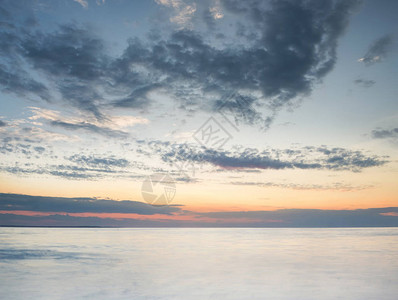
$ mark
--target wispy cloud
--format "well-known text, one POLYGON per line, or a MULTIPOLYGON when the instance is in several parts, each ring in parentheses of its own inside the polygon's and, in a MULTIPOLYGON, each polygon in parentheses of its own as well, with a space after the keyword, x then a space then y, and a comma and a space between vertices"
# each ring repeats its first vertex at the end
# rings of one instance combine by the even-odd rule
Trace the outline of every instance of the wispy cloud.
POLYGON ((87 8, 88 8, 88 2, 85 0, 72 0, 75 2, 79 3, 82 7, 87 8))
POLYGON ((371 65, 375 63, 380 62, 387 57, 388 54, 392 47, 394 40, 392 35, 386 35, 374 41, 369 47, 369 48, 364 56, 357 61, 360 62, 367 64, 365 65, 371 65))
POLYGON ((177 24, 181 28, 190 27, 191 25, 190 23, 196 11, 196 4, 195 2, 187 3, 183 0, 155 0, 157 4, 168 7, 173 9, 174 13, 174 16, 170 17, 170 22, 177 24))
POLYGON ((221 19, 225 16, 224 15, 222 11, 220 0, 215 0, 213 4, 209 9, 210 15, 211 13, 212 18, 216 20, 221 19))
POLYGON ((356 84, 362 87, 369 88, 367 87, 372 87, 376 82, 373 80, 361 79, 357 79, 353 82, 356 84))
POLYGON ((120 138, 129 136, 129 133, 125 130, 130 127, 140 124, 149 124, 148 120, 142 117, 126 116, 107 116, 106 119, 100 120, 84 116, 74 115, 76 116, 66 116, 57 111, 35 107, 31 107, 33 115, 29 117, 29 120, 37 121, 42 120, 48 121, 50 125, 68 130, 75 131, 79 130, 94 133, 108 137, 120 138))
MULTIPOLYGON (((14 65, 13 67, 4 65, 0 63, 0 84, 2 87, 2 91, 6 93, 14 93, 20 96, 24 97, 26 96, 37 95, 40 99, 48 101, 50 98, 49 92, 46 86, 32 78, 30 78, 27 72, 23 70, 20 66, 14 65)), ((6 38, 5 36, 1 38, 6 38)))
POLYGON ((51 121, 50 125, 57 127, 63 128, 63 129, 75 131, 78 130, 99 134, 107 137, 120 138, 124 138, 130 135, 126 132, 118 130, 114 130, 106 127, 102 127, 95 125, 91 123, 85 122, 74 123, 62 121, 51 121))
POLYGON ((264 187, 276 187, 285 189, 302 190, 321 190, 344 191, 354 191, 372 188, 372 185, 361 185, 357 186, 346 184, 340 182, 336 182, 332 184, 304 184, 288 183, 266 182, 258 182, 236 181, 228 182, 226 184, 238 185, 242 185, 264 187))

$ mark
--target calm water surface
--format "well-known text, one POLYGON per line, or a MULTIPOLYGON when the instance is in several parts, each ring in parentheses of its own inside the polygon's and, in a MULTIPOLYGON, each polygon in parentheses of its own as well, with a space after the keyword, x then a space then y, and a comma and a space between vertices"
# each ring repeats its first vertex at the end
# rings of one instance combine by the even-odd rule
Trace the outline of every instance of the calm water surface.
POLYGON ((221 299, 359 299, 398 300, 398 228, 297 229, 93 229, 0 228, 0 299, 221 299))

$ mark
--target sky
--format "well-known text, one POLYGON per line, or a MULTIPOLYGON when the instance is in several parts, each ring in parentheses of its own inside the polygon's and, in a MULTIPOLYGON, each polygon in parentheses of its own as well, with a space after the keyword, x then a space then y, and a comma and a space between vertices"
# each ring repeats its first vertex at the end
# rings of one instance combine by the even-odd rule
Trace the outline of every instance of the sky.
POLYGON ((158 0, 138 1, 116 0, 0 0, 0 225, 39 226, 113 226, 130 227, 161 226, 236 227, 303 227, 398 226, 398 44, 398 2, 391 0, 296 0, 261 1, 215 0, 158 0))

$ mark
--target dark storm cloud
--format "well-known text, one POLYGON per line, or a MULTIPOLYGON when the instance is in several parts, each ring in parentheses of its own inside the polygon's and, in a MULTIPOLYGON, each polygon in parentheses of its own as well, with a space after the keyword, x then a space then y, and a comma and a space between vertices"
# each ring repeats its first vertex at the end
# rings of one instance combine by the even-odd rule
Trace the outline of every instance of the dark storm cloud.
POLYGON ((392 35, 386 35, 374 41, 369 47, 369 48, 364 56, 359 61, 364 63, 367 65, 371 65, 377 62, 381 62, 387 56, 389 51, 391 50, 394 40, 392 35))
POLYGON ((163 214, 170 214, 174 212, 178 212, 180 209, 174 206, 156 207, 141 202, 124 200, 122 201, 98 199, 94 198, 76 198, 54 197, 31 196, 27 195, 0 193, 0 210, 10 211, 15 210, 20 210, 40 212, 45 212, 88 213, 135 213, 144 215, 163 214))
POLYGON ((149 154, 154 153, 159 155, 163 161, 170 163, 180 162, 207 163, 225 169, 233 170, 238 169, 272 169, 276 170, 289 169, 324 169, 340 171, 343 170, 358 172, 365 168, 381 166, 387 163, 384 157, 370 156, 366 155, 360 151, 355 151, 341 148, 311 147, 307 147, 299 149, 288 149, 284 150, 272 149, 261 151, 251 148, 247 148, 239 150, 229 151, 216 150, 201 148, 194 145, 182 144, 173 144, 162 142, 153 141, 148 144, 150 150, 149 154))
POLYGON ((357 79, 353 82, 356 84, 362 87, 367 87, 365 88, 373 86, 376 82, 373 80, 361 79, 357 79))
POLYGON ((389 208, 375 208, 351 210, 331 210, 309 209, 281 209, 274 211, 251 211, 229 212, 216 212, 200 213, 201 216, 222 219, 252 219, 255 224, 260 227, 348 227, 379 227, 398 226, 398 217, 391 215, 389 217, 388 213, 398 213, 398 207, 391 207, 389 208))
MULTIPOLYGON (((314 80, 319 80, 332 69, 336 61, 337 41, 346 28, 350 14, 360 2, 358 1, 271 1, 271 9, 264 8, 264 3, 260 1, 226 1, 222 1, 226 8, 235 13, 247 15, 247 19, 252 21, 256 27, 260 27, 263 32, 258 45, 256 51, 264 50, 257 68, 253 66, 252 70, 258 69, 258 80, 261 84, 261 88, 267 96, 278 96, 279 101, 287 100, 299 94, 308 93, 314 80)), ((276 105, 282 104, 277 101, 276 105)))
MULTIPOLYGON (((73 24, 63 25, 49 33, 38 31, 30 32, 29 28, 17 29, 2 28, 2 35, 10 36, 1 48, 8 64, 22 67, 21 59, 26 60, 34 70, 38 71, 56 86, 64 101, 84 111, 92 113, 99 120, 105 119, 100 107, 109 105, 118 107, 147 108, 150 103, 149 94, 159 88, 178 99, 181 108, 191 112, 198 109, 217 110, 220 104, 217 100, 234 91, 236 96, 228 100, 227 106, 231 108, 237 119, 249 123, 262 123, 266 128, 272 120, 273 112, 293 99, 310 93, 314 84, 331 71, 336 61, 337 42, 347 25, 350 14, 359 2, 354 0, 296 1, 274 1, 267 7, 258 1, 222 1, 223 7, 253 23, 258 38, 246 46, 215 47, 198 32, 187 30, 176 31, 161 39, 145 41, 137 39, 129 39, 128 46, 120 57, 114 58, 107 55, 105 43, 89 29, 73 24), (252 105, 247 109, 238 108, 235 103, 239 97, 245 97, 252 105), (271 109, 271 115, 263 117, 257 110, 263 108, 271 109)), ((9 91, 38 94, 42 98, 48 99, 46 86, 19 71, 20 79, 7 80, 9 73, 0 74, 0 83, 7 88, 11 83, 16 88, 9 91)), ((87 130, 95 130, 84 124, 74 125, 55 123, 68 129, 83 128, 87 130)))
POLYGON ((116 130, 106 127, 97 126, 97 125, 86 122, 73 123, 69 122, 61 121, 51 121, 51 125, 56 127, 60 127, 65 129, 68 130, 82 130, 88 132, 96 133, 107 137, 115 137, 120 138, 127 137, 129 133, 123 132, 125 131, 116 130))
MULTIPOLYGON (((319 80, 332 69, 336 60, 337 39, 343 32, 347 24, 350 12, 358 1, 325 1, 321 6, 315 1, 273 1, 270 9, 261 8, 255 1, 240 5, 239 9, 235 7, 234 11, 241 14, 250 14, 255 16, 254 20, 261 33, 261 38, 252 46, 244 49, 231 47, 222 49, 216 48, 206 43, 202 36, 196 32, 184 30, 173 33, 168 40, 161 40, 146 46, 137 40, 132 40, 123 57, 123 61, 143 65, 153 74, 159 74, 162 83, 183 94, 181 85, 191 86, 191 90, 200 89, 203 94, 214 94, 218 97, 222 97, 236 89, 236 96, 251 96, 242 94, 243 91, 260 92, 263 100, 267 98, 272 100, 260 102, 258 96, 249 101, 275 109, 297 96, 309 93, 314 82, 319 80)), ((258 119, 254 111, 240 111, 243 116, 239 118, 250 122, 258 119)), ((217 109, 220 103, 215 101, 212 109, 217 109)), ((185 91, 195 101, 195 94, 185 91)), ((236 99, 231 99, 229 104, 233 107, 236 99)), ((223 3, 231 8, 234 3, 223 3)))
POLYGON ((264 20, 265 33, 262 38, 268 53, 271 57, 264 68, 261 77, 264 84, 263 89, 266 95, 279 95, 282 100, 289 99, 299 94, 310 92, 313 81, 320 79, 332 69, 336 61, 337 40, 347 25, 350 12, 358 3, 358 1, 272 1, 272 10, 263 15, 256 11, 252 11, 252 15, 257 19, 264 20))
POLYGON ((373 138, 378 139, 393 138, 398 139, 398 128, 394 128, 392 129, 377 129, 373 130, 371 134, 373 138))

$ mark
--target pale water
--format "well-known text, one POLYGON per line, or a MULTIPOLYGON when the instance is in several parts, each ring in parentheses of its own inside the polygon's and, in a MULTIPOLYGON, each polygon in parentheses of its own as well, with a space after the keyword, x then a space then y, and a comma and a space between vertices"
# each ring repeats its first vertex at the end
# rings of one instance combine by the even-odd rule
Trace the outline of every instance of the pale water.
POLYGON ((372 299, 398 299, 398 228, 300 229, 114 229, 0 228, 0 299, 222 299, 372 299))

